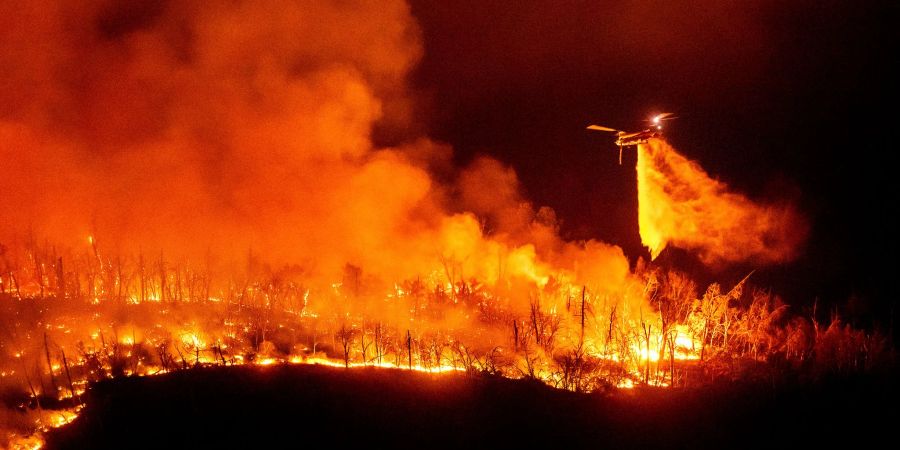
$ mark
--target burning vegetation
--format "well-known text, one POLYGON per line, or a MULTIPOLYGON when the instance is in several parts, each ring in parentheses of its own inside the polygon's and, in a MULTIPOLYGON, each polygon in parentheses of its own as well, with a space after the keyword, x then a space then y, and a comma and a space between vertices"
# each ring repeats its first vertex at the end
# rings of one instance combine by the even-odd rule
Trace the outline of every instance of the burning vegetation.
MULTIPOLYGON (((646 385, 686 386, 718 379, 762 375, 776 368, 859 371, 875 366, 888 352, 882 336, 790 313, 775 294, 751 287, 747 278, 733 286, 698 286, 686 274, 639 262, 633 271, 620 247, 596 241, 568 242, 560 237, 554 213, 522 199, 515 172, 494 159, 480 158, 464 168, 454 168, 448 146, 420 137, 387 149, 373 144, 372 128, 409 129, 415 124, 405 78, 421 52, 417 28, 404 2, 335 3, 282 1, 276 7, 240 2, 167 3, 135 14, 126 7, 51 1, 27 11, 0 5, 0 28, 34 38, 0 40, 0 149, 0 385, 8 409, 1 411, 5 444, 38 447, 41 439, 30 433, 67 423, 76 415, 89 382, 116 377, 144 376, 211 365, 317 364, 394 367, 433 372, 456 371, 535 379, 562 389, 585 392, 646 385)), ((699 252, 705 261, 772 263, 790 258, 802 238, 789 226, 793 212, 757 206, 714 181, 661 140, 639 147, 640 232, 654 257, 669 243, 699 252)))
POLYGON ((3 334, 0 382, 13 410, 5 413, 20 432, 57 426, 73 418, 88 383, 112 377, 144 376, 211 365, 325 364, 344 367, 380 366, 432 372, 455 371, 537 379, 557 388, 586 392, 645 384, 657 386, 695 386, 716 380, 768 377, 786 370, 806 375, 862 372, 881 365, 890 354, 886 337, 852 329, 834 317, 829 324, 790 314, 777 297, 766 291, 749 288, 747 279, 725 290, 715 283, 702 291, 684 274, 640 264, 634 274, 627 274, 616 291, 603 284, 577 284, 566 271, 546 272, 546 279, 507 275, 488 282, 459 274, 459 267, 447 263, 424 276, 388 284, 349 264, 340 279, 328 285, 317 284, 296 265, 273 269, 249 254, 245 265, 235 272, 167 260, 163 255, 106 256, 94 239, 79 252, 60 254, 38 244, 22 256, 27 265, 4 268, 2 310, 3 334))

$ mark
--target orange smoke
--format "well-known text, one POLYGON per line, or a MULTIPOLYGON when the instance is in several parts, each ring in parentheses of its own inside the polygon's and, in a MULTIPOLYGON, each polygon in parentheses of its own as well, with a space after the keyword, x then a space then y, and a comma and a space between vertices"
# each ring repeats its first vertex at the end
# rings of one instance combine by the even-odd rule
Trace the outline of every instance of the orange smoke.
MULTIPOLYGON (((435 218, 430 177, 422 167, 409 161, 408 151, 374 148, 369 135, 376 122, 400 127, 408 119, 406 77, 421 53, 418 28, 404 1, 335 4, 311 1, 239 2, 153 2, 147 5, 116 2, 86 3, 66 0, 45 0, 20 8, 0 7, 0 68, 0 111, 0 243, 13 247, 31 235, 57 243, 83 242, 87 235, 95 235, 103 252, 163 251, 168 258, 200 259, 209 254, 238 259, 249 251, 274 264, 308 261, 317 274, 332 276, 348 262, 376 272, 386 259, 397 260, 409 250, 393 243, 401 237, 425 233, 441 219, 435 218)), ((418 160, 427 160, 430 148, 426 142, 417 144, 418 160)))
POLYGON ((792 207, 771 205, 757 203, 738 193, 730 192, 725 184, 710 177, 700 166, 677 153, 674 148, 661 139, 653 139, 639 146, 637 169, 640 235, 643 243, 649 250, 654 259, 669 245, 696 252, 706 264, 715 264, 748 261, 759 263, 777 263, 793 259, 806 234, 806 224, 792 207))
POLYGON ((177 262, 197 262, 229 274, 251 255, 274 267, 301 265, 307 283, 329 287, 349 265, 385 283, 438 273, 443 284, 475 277, 493 282, 514 276, 540 284, 558 270, 583 272, 589 267, 627 267, 627 260, 617 247, 565 243, 558 236, 554 213, 523 200, 515 171, 495 160, 479 159, 468 168, 451 168, 449 149, 422 136, 395 148, 378 148, 371 139, 373 127, 414 128, 407 78, 423 51, 418 28, 404 0, 341 3, 285 0, 273 2, 166 2, 149 6, 103 2, 89 5, 72 0, 44 0, 31 9, 0 5, 0 63, 0 115, 0 244, 17 251, 41 241, 60 246, 79 245, 91 234, 101 254, 126 256, 146 253, 177 262), (434 178, 432 169, 440 169, 450 177, 434 178))

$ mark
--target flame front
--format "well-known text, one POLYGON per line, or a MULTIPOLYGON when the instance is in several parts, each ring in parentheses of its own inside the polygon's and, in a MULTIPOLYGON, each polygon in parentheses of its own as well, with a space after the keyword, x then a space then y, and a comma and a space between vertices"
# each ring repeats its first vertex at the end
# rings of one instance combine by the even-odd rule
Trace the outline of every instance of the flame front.
POLYGON ((669 245, 697 252, 707 264, 730 263, 748 260, 761 263, 774 263, 788 261, 795 257, 799 246, 805 238, 805 226, 800 216, 791 207, 758 204, 738 193, 730 192, 725 184, 712 178, 697 164, 687 159, 662 139, 655 138, 638 145, 637 170, 640 237, 654 259, 669 245))

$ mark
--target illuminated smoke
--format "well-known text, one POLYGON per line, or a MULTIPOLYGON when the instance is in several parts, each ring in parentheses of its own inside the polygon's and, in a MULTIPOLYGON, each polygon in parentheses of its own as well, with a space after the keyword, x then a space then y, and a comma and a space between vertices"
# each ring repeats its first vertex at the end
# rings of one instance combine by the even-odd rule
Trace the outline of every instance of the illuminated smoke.
POLYGON ((648 143, 638 145, 638 161, 637 168, 640 236, 654 259, 669 245, 696 252, 706 264, 715 264, 748 261, 765 264, 788 261, 795 257, 806 233, 804 222, 792 207, 757 203, 738 193, 730 192, 725 184, 712 178, 698 165, 679 154, 667 143, 660 139, 651 139, 648 143))
POLYGON ((0 214, 0 240, 14 253, 32 239, 82 251, 88 235, 94 236, 102 253, 132 257, 143 251, 176 262, 200 262, 222 272, 245 266, 248 254, 273 267, 300 265, 307 283, 326 287, 341 279, 348 264, 387 285, 403 279, 440 275, 447 284, 473 277, 491 283, 518 277, 541 286, 554 272, 598 272, 622 285, 628 264, 619 248, 599 243, 573 244, 558 238, 554 213, 523 200, 515 173, 496 160, 482 159, 465 168, 451 168, 448 147, 423 137, 393 148, 375 148, 370 135, 377 122, 396 129, 414 125, 407 76, 423 52, 418 28, 404 1, 320 2, 311 1, 247 2, 162 2, 143 5, 50 1, 31 7, 0 6, 0 24, 8 35, 30 37, 0 41, 0 214), (438 183, 430 172, 436 166, 451 175, 438 183))

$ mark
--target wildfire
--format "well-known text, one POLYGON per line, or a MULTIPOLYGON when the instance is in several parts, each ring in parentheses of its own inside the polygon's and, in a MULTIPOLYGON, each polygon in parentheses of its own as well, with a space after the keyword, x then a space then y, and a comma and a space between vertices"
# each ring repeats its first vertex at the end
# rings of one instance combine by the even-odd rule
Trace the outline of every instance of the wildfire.
POLYGON ((83 405, 79 405, 73 408, 69 409, 48 411, 47 416, 38 421, 38 423, 44 431, 46 431, 52 428, 57 428, 70 423, 78 417, 78 414, 83 407, 83 405))
POLYGON ((46 432, 54 428, 58 428, 67 425, 76 419, 83 406, 82 404, 69 409, 47 410, 39 411, 34 423, 36 432, 26 436, 22 436, 13 434, 8 437, 8 445, 11 450, 37 450, 43 448, 45 443, 43 437, 39 432, 46 432))
MULTIPOLYGON (((31 38, 0 40, 0 73, 0 320, 0 378, 17 394, 18 410, 44 411, 42 401, 68 410, 40 421, 42 428, 70 422, 89 383, 111 378, 155 375, 205 366, 300 364, 406 369, 432 373, 466 372, 539 380, 557 388, 585 392, 640 385, 683 386, 696 365, 711 353, 762 358, 770 341, 759 338, 772 296, 761 298, 753 316, 737 308, 739 295, 712 287, 702 294, 695 285, 648 266, 633 273, 621 247, 596 241, 570 242, 560 235, 556 214, 524 199, 515 171, 494 159, 480 158, 468 166, 431 173, 451 161, 447 147, 421 135, 396 147, 378 148, 372 132, 381 124, 415 130, 407 80, 422 51, 419 29, 404 2, 289 2, 272 6, 264 2, 177 7, 164 1, 149 22, 99 7, 62 6, 9 17, 13 32, 31 38)), ((638 176, 640 235, 655 258, 668 244, 696 250, 708 261, 751 258, 774 262, 789 258, 798 239, 787 230, 793 216, 786 210, 761 206, 731 192, 661 140, 639 146, 638 176)))
POLYGON ((44 447, 44 440, 39 434, 32 434, 34 435, 24 436, 13 435, 9 436, 9 448, 15 450, 38 450, 44 447))
POLYGON ((676 360, 683 361, 699 359, 699 349, 701 345, 698 339, 689 335, 687 325, 679 324, 671 331, 669 336, 663 336, 658 331, 650 333, 649 346, 641 347, 639 344, 635 343, 632 350, 639 355, 641 361, 659 362, 664 350, 664 345, 674 345, 674 350, 671 349, 667 350, 675 353, 671 356, 676 360), (671 344, 662 344, 667 341, 671 344))
POLYGON ((320 364, 345 368, 374 367, 411 370, 429 373, 483 372, 517 378, 534 378, 564 389, 589 391, 608 378, 613 385, 628 386, 636 382, 659 385, 671 384, 676 369, 658 363, 668 354, 679 361, 688 359, 682 349, 666 346, 667 332, 658 328, 642 337, 633 330, 646 321, 635 314, 648 305, 640 293, 627 306, 628 291, 640 292, 643 281, 630 276, 621 251, 597 242, 567 247, 568 257, 578 261, 574 268, 548 262, 534 244, 509 242, 485 236, 473 214, 446 217, 437 233, 441 256, 424 261, 419 277, 399 281, 383 279, 384 273, 369 274, 348 263, 340 280, 322 280, 323 276, 248 270, 212 280, 213 269, 159 259, 150 263, 144 255, 102 253, 93 235, 86 246, 62 256, 26 248, 26 258, 37 263, 17 271, 20 280, 33 279, 34 289, 23 296, 22 290, 0 292, 10 308, 8 320, 23 332, 12 359, 28 361, 16 365, 0 359, 3 373, 22 373, 23 388, 30 391, 27 402, 37 404, 43 397, 78 406, 89 382, 106 378, 155 375, 206 365, 320 364), (17 318, 35 310, 24 308, 31 300, 43 303, 35 328, 17 318), (651 378, 649 363, 657 365, 651 378))
MULTIPOLYGON (((519 266, 491 283, 459 275, 460 266, 449 266, 443 271, 430 271, 428 277, 379 284, 349 266, 343 280, 315 284, 301 275, 281 278, 265 272, 238 282, 227 278, 200 291, 178 280, 205 277, 173 264, 145 279, 143 294, 117 288, 120 283, 95 281, 118 277, 140 279, 139 264, 134 275, 108 265, 97 267, 93 258, 71 259, 88 265, 69 264, 68 278, 78 280, 60 296, 23 298, 2 291, 4 321, 15 325, 17 342, 1 343, 0 377, 21 384, 23 409, 30 410, 46 398, 66 406, 62 412, 47 410, 36 430, 60 426, 73 420, 89 382, 113 377, 150 376, 203 366, 314 364, 351 368, 375 367, 436 373, 482 373, 540 380, 552 386, 575 391, 652 386, 684 386, 705 360, 724 357, 763 359, 791 334, 770 328, 780 310, 770 293, 745 291, 746 278, 727 292, 714 283, 702 295, 686 275, 646 267, 608 284, 576 284, 578 273, 540 262, 531 250, 511 252, 519 266), (40 318, 30 322, 19 319, 37 311, 32 305, 40 305, 40 318), (143 296, 144 302, 124 301, 143 296)), ((47 284, 45 291, 59 292, 58 286, 47 284)), ((130 283, 129 290, 141 290, 141 283, 130 283)), ((787 341, 776 348, 795 348, 787 341)), ((806 355, 801 348, 790 355, 806 355)))

